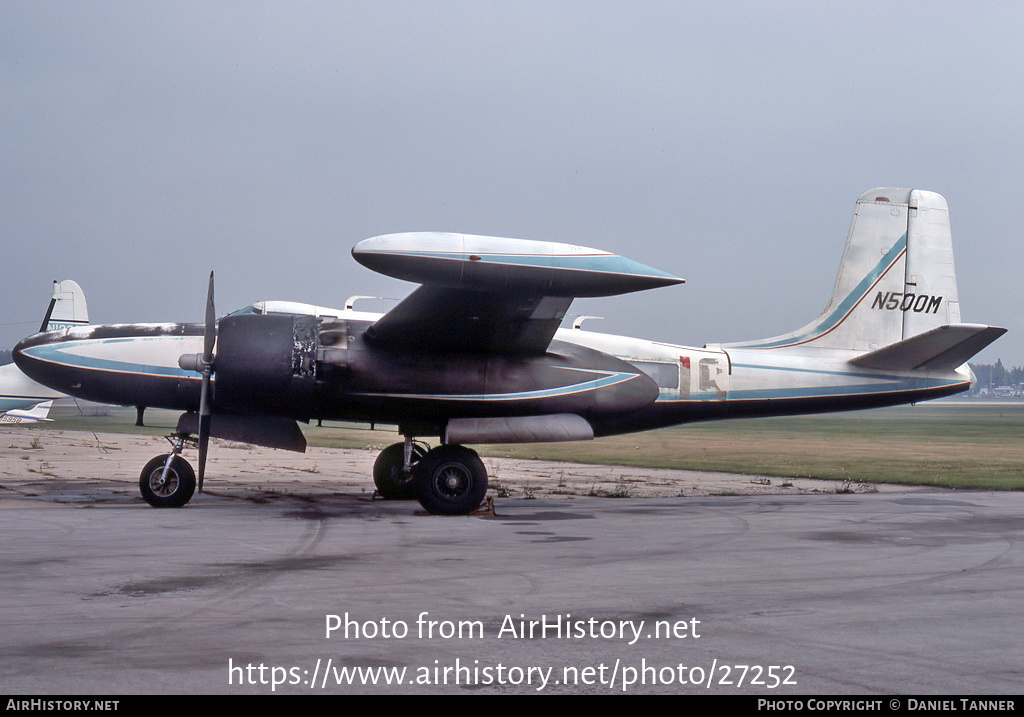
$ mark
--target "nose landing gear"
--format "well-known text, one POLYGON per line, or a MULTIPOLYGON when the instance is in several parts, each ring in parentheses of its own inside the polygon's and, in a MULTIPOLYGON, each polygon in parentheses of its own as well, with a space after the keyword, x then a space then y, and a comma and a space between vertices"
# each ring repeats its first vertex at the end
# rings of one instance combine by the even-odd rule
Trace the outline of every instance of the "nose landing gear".
POLYGON ((179 455, 185 443, 194 440, 185 434, 178 434, 169 438, 173 447, 171 453, 158 456, 149 461, 141 472, 139 483, 140 493, 149 505, 160 508, 185 506, 193 496, 196 486, 196 475, 190 464, 179 455))

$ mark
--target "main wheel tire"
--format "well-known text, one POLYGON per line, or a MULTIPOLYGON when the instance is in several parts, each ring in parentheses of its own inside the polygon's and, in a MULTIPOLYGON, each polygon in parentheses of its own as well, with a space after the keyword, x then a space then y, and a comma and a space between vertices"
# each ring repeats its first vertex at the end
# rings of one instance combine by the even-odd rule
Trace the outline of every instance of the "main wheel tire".
POLYGON ((428 452, 414 469, 416 496, 423 507, 430 513, 444 515, 465 515, 477 508, 484 499, 488 484, 486 468, 475 451, 460 445, 442 445, 428 452))
MULTIPOLYGON (((397 443, 388 447, 381 452, 375 462, 373 470, 373 480, 378 493, 382 498, 392 500, 410 500, 416 498, 415 485, 412 474, 406 475, 403 470, 404 464, 404 443, 397 443)), ((427 452, 423 445, 413 444, 411 460, 414 467, 423 457, 427 452)))
POLYGON ((196 485, 195 473, 189 463, 179 456, 175 456, 168 471, 166 482, 161 481, 169 453, 154 458, 146 464, 140 476, 139 486, 142 496, 151 506, 159 508, 180 507, 188 503, 193 495, 196 485))

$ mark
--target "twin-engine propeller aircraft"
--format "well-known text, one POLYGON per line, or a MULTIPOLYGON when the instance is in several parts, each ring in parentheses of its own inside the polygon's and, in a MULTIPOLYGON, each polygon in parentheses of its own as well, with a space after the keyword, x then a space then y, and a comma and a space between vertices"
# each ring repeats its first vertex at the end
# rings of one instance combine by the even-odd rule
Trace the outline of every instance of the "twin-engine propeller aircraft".
POLYGON ((405 440, 383 450, 374 467, 375 485, 385 498, 415 497, 432 513, 465 515, 484 500, 488 475, 478 455, 464 444, 581 440, 702 420, 847 410, 914 402, 967 391, 973 378, 965 362, 1006 330, 961 322, 946 201, 936 193, 889 188, 870 191, 859 198, 832 299, 819 317, 797 332, 764 340, 693 348, 558 327, 573 298, 615 295, 681 283, 681 279, 609 253, 565 244, 440 233, 395 234, 368 239, 354 246, 353 258, 374 271, 423 285, 384 315, 279 302, 260 302, 216 320, 211 276, 205 324, 111 325, 44 333, 24 339, 14 351, 23 372, 56 390, 93 401, 184 410, 168 454, 156 457, 141 471, 140 490, 151 506, 181 506, 191 499, 197 479, 180 453, 186 444, 197 444, 200 491, 210 436, 303 452, 306 442, 296 422, 317 419, 396 424, 405 440), (437 437, 441 444, 428 451, 416 437, 437 437))
MULTIPOLYGON (((63 394, 31 380, 13 363, 0 364, 0 424, 12 424, 33 423, 52 420, 47 418, 53 399, 63 397, 63 394)), ((51 331, 88 324, 88 314, 84 294, 78 284, 73 279, 59 282, 54 281, 52 297, 40 328, 41 332, 51 331)))

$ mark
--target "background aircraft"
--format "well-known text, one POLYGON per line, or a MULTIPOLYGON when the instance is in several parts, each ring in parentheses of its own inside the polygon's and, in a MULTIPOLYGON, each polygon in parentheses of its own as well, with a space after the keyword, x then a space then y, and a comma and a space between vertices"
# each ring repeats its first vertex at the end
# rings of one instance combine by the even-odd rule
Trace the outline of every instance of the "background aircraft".
MULTIPOLYGON (((27 423, 45 420, 52 403, 52 399, 63 397, 63 394, 29 379, 13 362, 0 365, 0 423, 27 423)), ((53 281, 53 294, 41 327, 40 331, 54 331, 88 324, 88 313, 83 291, 75 281, 67 280, 61 282, 53 281)))
POLYGON ((216 321, 211 274, 205 324, 110 325, 40 334, 18 343, 14 358, 27 374, 52 388, 93 401, 183 409, 171 453, 154 458, 142 471, 139 490, 153 506, 181 506, 192 497, 196 476, 180 454, 185 444, 197 443, 200 490, 210 436, 302 451, 306 444, 296 421, 327 419, 396 424, 405 440, 382 451, 374 467, 374 481, 384 497, 416 496, 429 512, 463 514, 479 506, 487 487, 486 470, 475 452, 463 444, 579 440, 700 420, 847 410, 914 402, 968 390, 973 377, 964 362, 1005 332, 1001 329, 961 322, 946 201, 936 193, 887 187, 869 191, 859 198, 832 298, 819 317, 794 333, 758 341, 695 348, 558 327, 574 297, 605 296, 678 284, 683 280, 606 252, 563 244, 440 233, 386 235, 362 241, 352 251, 355 260, 380 273, 423 284, 385 315, 262 301, 216 321), (441 444, 428 451, 416 437, 436 437, 441 444))
POLYGON ((29 409, 12 409, 0 416, 0 424, 17 424, 47 422, 51 422, 54 420, 47 417, 53 402, 51 399, 37 404, 29 409))

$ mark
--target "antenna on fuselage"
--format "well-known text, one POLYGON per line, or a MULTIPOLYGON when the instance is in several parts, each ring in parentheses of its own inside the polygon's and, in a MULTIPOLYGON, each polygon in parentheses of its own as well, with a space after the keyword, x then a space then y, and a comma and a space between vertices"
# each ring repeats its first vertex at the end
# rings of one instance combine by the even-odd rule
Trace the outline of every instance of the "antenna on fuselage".
POLYGON ((593 319, 598 320, 603 320, 605 317, 586 315, 577 316, 573 322, 572 328, 576 330, 581 329, 582 325, 585 320, 593 319))
POLYGON ((353 310, 354 304, 357 300, 368 299, 383 299, 384 297, 373 296, 365 295, 353 295, 346 300, 345 305, 345 310, 353 310))

